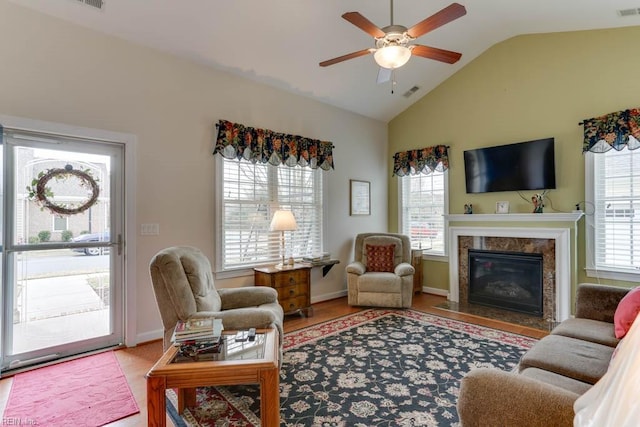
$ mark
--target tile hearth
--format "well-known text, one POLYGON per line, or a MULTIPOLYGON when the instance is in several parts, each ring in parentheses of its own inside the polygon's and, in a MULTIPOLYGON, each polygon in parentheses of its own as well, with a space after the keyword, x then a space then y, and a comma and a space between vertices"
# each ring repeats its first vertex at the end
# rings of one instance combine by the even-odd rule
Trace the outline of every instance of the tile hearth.
POLYGON ((448 300, 440 304, 435 305, 435 307, 452 312, 467 314, 499 321, 515 324, 540 330, 548 332, 556 326, 557 322, 546 320, 540 317, 529 315, 522 313, 491 307, 475 304, 463 303, 459 303, 448 300))

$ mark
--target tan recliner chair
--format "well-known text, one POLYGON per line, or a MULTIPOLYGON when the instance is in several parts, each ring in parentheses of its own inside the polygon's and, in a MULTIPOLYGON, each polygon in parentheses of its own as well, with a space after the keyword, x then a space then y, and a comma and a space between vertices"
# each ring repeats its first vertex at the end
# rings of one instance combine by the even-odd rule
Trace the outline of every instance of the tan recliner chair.
POLYGON ((354 256, 355 261, 346 267, 348 291, 348 304, 356 306, 371 306, 407 308, 411 307, 413 292, 413 277, 415 270, 411 263, 411 247, 409 237, 401 234, 387 233, 365 233, 356 235, 354 256), (375 254, 377 259, 381 251, 375 250, 393 245, 389 271, 370 271, 379 269, 379 264, 368 258, 368 245, 371 251, 369 255, 375 254))
POLYGON ((267 287, 252 287, 216 289, 209 260, 199 249, 187 246, 177 246, 163 249, 154 256, 150 263, 150 272, 156 299, 164 326, 164 347, 165 351, 171 344, 171 336, 178 320, 186 320, 193 317, 203 317, 214 316, 221 319, 225 330, 238 330, 252 328, 276 328, 279 332, 281 350, 283 341, 283 311, 277 300, 277 290, 267 287))

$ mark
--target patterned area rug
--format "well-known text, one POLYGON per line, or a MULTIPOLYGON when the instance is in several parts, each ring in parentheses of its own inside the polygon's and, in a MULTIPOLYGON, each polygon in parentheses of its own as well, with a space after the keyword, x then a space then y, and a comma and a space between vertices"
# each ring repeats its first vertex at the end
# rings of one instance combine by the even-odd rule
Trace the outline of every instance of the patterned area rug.
MULTIPOLYGON (((284 343, 285 352, 280 378, 281 426, 458 426, 456 404, 460 380, 466 372, 478 367, 512 370, 523 353, 535 343, 534 339, 410 310, 369 309, 355 314, 287 334, 284 343)), ((200 388, 197 392, 197 408, 178 416, 175 410, 177 403, 173 390, 167 391, 167 409, 177 426, 259 426, 259 387, 250 386, 200 388)))

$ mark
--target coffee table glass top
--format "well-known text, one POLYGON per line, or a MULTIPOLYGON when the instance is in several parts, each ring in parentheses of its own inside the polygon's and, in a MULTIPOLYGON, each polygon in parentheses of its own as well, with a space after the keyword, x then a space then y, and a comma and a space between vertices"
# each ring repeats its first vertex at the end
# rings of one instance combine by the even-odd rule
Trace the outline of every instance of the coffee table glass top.
POLYGON ((266 334, 262 333, 256 333, 255 340, 251 341, 245 338, 244 340, 238 340, 235 333, 224 333, 217 348, 211 348, 212 346, 205 344, 190 346, 182 346, 170 363, 182 363, 206 361, 241 360, 248 360, 263 359, 265 355, 266 334))

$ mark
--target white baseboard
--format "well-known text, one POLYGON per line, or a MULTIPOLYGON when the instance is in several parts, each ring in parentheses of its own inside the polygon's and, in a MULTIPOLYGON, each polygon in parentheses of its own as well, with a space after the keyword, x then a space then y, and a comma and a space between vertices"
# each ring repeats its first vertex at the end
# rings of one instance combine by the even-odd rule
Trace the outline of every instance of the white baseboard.
POLYGON ((326 294, 325 294, 311 298, 311 302, 312 304, 343 297, 347 296, 347 290, 343 290, 335 292, 326 294))
MULTIPOLYGON (((138 334, 136 337, 136 344, 139 344, 160 339, 163 339, 163 329, 157 329, 159 330, 150 331, 138 334)), ((312 304, 343 297, 347 296, 347 289, 339 291, 325 294, 313 297, 311 300, 312 304)))
POLYGON ((159 339, 162 340, 164 336, 164 334, 163 329, 159 329, 155 330, 141 333, 136 336, 136 345, 139 344, 147 342, 154 341, 159 339))
MULTIPOLYGON (((136 336, 136 344, 139 344, 156 340, 163 339, 163 330, 161 329, 142 333, 136 336)), ((313 297, 311 300, 312 304, 347 296, 347 289, 339 291, 325 294, 313 297)), ((450 293, 446 290, 424 286, 421 292, 448 297, 450 293)))
POLYGON ((449 293, 448 290, 437 288, 427 287, 425 286, 422 288, 422 292, 441 296, 449 297, 449 293))

